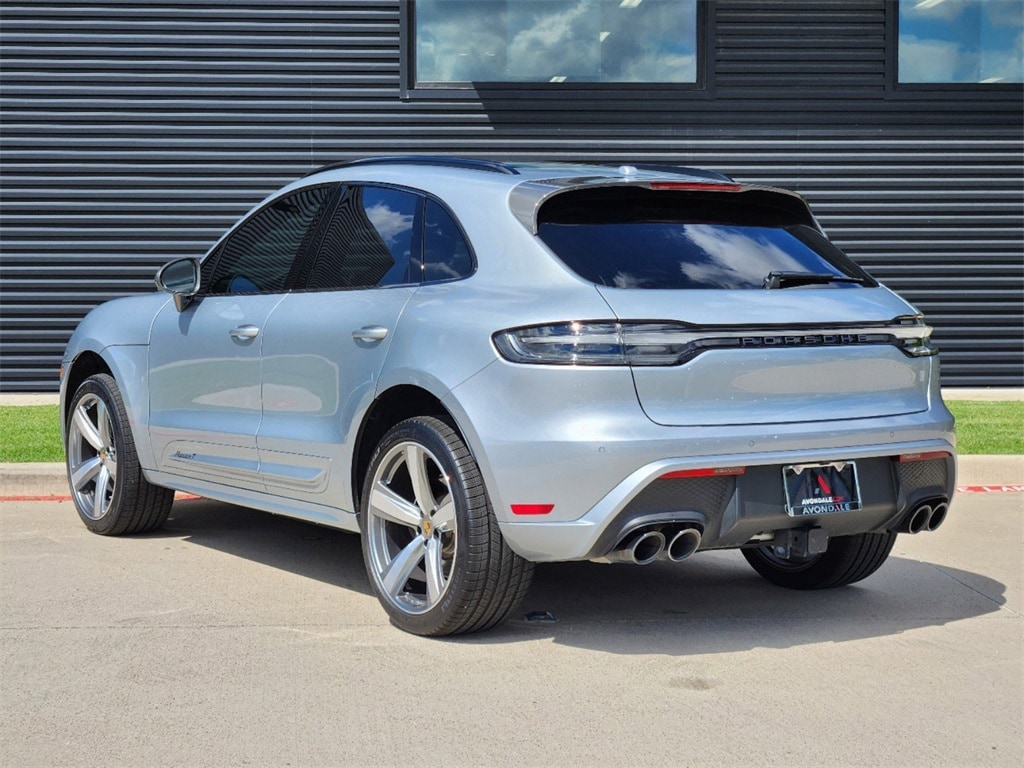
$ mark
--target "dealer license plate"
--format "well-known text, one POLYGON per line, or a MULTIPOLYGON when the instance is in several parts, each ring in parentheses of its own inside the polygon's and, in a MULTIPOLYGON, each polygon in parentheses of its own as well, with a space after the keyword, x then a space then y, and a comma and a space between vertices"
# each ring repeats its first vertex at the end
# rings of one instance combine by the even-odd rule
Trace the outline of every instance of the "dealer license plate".
POLYGON ((786 495, 786 510, 788 515, 797 517, 856 511, 862 508, 856 465, 854 461, 838 461, 826 463, 783 466, 783 478, 786 495))

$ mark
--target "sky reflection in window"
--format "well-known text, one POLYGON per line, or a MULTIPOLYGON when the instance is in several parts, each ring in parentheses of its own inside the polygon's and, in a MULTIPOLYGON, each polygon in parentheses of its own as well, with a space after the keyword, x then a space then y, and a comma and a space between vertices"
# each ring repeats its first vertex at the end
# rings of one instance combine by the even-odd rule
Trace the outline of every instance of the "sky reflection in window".
POLYGON ((416 4, 416 81, 422 83, 519 82, 667 83, 695 83, 697 79, 697 0, 419 0, 416 4))
POLYGON ((1024 80, 1024 3, 1020 0, 899 0, 899 82, 904 83, 1018 83, 1024 80))

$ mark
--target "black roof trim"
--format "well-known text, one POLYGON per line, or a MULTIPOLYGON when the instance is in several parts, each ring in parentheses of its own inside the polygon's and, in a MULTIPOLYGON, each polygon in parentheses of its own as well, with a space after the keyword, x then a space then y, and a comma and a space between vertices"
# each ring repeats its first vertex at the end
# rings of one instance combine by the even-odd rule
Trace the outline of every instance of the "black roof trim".
POLYGON ((327 165, 310 172, 307 176, 325 171, 351 167, 375 165, 395 164, 437 166, 461 168, 486 171, 508 175, 521 175, 514 167, 495 161, 478 159, 435 156, 390 156, 366 158, 339 162, 327 165))
POLYGON ((719 172, 700 168, 690 167, 668 164, 623 162, 619 163, 602 162, 597 165, 614 167, 629 166, 641 171, 647 171, 679 174, 701 178, 705 178, 723 181, 734 182, 733 178, 719 172))

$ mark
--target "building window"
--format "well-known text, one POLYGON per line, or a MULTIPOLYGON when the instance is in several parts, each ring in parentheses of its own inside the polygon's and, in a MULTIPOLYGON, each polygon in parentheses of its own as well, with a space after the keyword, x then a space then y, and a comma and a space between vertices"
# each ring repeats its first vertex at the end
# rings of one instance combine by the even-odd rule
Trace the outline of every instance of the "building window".
POLYGON ((698 0, 416 0, 410 37, 413 44, 412 79, 417 87, 470 87, 479 83, 552 83, 557 84, 660 83, 696 86, 699 82, 698 0))
POLYGON ((898 82, 902 84, 932 84, 969 83, 978 84, 1021 83, 1024 78, 1024 56, 1022 52, 1022 31, 1024 27, 1024 4, 1019 0, 899 0, 898 19, 898 82))

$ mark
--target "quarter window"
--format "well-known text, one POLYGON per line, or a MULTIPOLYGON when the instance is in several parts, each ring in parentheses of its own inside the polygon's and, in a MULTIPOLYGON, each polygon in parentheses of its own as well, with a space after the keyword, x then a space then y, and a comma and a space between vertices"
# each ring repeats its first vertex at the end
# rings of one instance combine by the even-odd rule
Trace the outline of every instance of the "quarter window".
POLYGON ((697 0, 450 0, 416 0, 415 7, 414 77, 418 86, 465 84, 477 82, 611 83, 697 83, 697 0))
POLYGON ((424 224, 424 249, 423 282, 436 282, 456 279, 470 275, 473 268, 471 251, 458 225, 443 207, 432 200, 427 200, 424 224))
POLYGON ((204 264, 204 273, 201 285, 210 285, 209 294, 239 294, 280 292, 284 290, 295 259, 308 245, 315 229, 314 225, 333 188, 320 186, 305 189, 278 199, 262 209, 247 220, 233 233, 215 255, 204 264))
POLYGON ((419 276, 411 273, 412 256, 420 247, 416 234, 419 229, 423 198, 417 194, 397 189, 368 186, 353 186, 347 190, 334 214, 311 268, 305 287, 318 290, 357 288, 406 284, 419 281, 419 276))
POLYGON ((1021 83, 1024 78, 1024 44, 1021 37, 1024 30, 1024 5, 1018 0, 900 0, 898 20, 898 79, 900 83, 914 84, 929 83, 1021 83))

